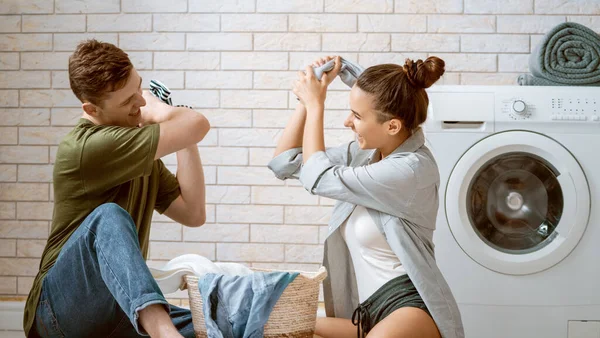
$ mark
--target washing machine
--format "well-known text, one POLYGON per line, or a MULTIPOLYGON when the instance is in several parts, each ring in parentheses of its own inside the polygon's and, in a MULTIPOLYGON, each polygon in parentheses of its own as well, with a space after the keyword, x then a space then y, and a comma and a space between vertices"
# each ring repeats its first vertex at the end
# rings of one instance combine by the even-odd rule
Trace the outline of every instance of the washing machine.
POLYGON ((585 338, 600 338, 600 88, 573 87, 479 86, 438 86, 428 90, 430 100, 429 115, 424 127, 427 143, 433 152, 440 169, 440 206, 434 240, 437 261, 454 294, 461 312, 467 338, 585 338))

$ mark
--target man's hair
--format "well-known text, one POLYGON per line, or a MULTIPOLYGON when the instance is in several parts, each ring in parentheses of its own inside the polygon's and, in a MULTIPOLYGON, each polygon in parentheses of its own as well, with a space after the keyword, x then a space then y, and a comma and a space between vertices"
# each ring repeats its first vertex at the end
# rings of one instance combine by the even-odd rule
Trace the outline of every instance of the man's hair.
POLYGON ((69 59, 69 76, 70 86, 75 95, 82 103, 87 101, 98 106, 108 93, 115 91, 124 87, 129 76, 133 68, 133 66, 127 54, 115 45, 91 39, 81 42, 69 59))

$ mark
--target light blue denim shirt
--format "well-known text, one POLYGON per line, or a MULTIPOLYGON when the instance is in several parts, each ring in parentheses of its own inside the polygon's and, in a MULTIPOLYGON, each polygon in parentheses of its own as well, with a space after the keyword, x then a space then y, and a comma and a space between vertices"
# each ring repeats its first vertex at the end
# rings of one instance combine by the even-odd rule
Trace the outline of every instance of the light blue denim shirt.
POLYGON ((274 158, 268 165, 279 179, 299 179, 305 188, 313 194, 338 200, 330 218, 328 235, 325 245, 324 265, 328 270, 328 277, 324 282, 324 293, 327 317, 350 318, 359 303, 355 273, 348 249, 338 229, 358 205, 365 206, 381 232, 406 269, 408 275, 419 292, 437 325, 442 337, 452 338, 465 337, 459 310, 452 294, 435 261, 432 237, 435 229, 439 200, 438 192, 439 182, 439 173, 437 165, 431 152, 424 144, 423 130, 418 129, 390 155, 381 160, 378 150, 361 150, 355 141, 342 146, 315 153, 303 166, 302 148, 290 149, 274 158))

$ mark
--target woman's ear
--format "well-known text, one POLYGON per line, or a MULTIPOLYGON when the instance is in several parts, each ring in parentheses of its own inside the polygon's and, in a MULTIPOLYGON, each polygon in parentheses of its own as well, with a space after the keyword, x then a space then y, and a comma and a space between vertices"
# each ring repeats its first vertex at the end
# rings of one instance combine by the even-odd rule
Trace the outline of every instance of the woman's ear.
POLYGON ((96 117, 99 115, 99 111, 97 106, 89 102, 86 102, 82 104, 82 108, 86 114, 90 115, 91 116, 96 117))
POLYGON ((387 132, 390 136, 394 136, 400 133, 400 132, 402 128, 402 122, 398 119, 392 119, 387 122, 388 124, 387 132))

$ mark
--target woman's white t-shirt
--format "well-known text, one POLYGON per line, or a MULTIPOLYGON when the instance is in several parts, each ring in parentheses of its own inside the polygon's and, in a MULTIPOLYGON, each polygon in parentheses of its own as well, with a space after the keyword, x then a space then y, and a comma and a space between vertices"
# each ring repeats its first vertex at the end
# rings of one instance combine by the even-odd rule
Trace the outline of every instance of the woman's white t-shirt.
POLYGON ((399 276, 405 275, 406 272, 399 259, 389 246, 384 236, 379 230, 364 206, 356 206, 353 212, 341 227, 341 232, 350 252, 355 272, 358 287, 359 299, 361 303, 368 299, 373 293, 390 280, 399 276))

